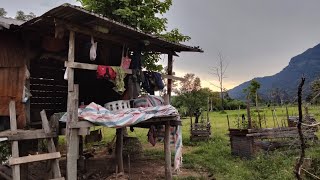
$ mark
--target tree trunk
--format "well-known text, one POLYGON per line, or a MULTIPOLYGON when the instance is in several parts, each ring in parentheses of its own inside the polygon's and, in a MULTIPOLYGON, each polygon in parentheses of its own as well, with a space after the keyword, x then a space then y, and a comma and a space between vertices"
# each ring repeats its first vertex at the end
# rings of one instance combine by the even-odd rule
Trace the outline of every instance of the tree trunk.
POLYGON ((222 83, 221 85, 221 89, 220 87, 221 93, 221 106, 223 112, 224 110, 224 99, 223 92, 222 83))
POLYGON ((248 95, 247 97, 247 110, 248 124, 248 129, 251 129, 252 128, 252 124, 250 110, 250 100, 248 95))

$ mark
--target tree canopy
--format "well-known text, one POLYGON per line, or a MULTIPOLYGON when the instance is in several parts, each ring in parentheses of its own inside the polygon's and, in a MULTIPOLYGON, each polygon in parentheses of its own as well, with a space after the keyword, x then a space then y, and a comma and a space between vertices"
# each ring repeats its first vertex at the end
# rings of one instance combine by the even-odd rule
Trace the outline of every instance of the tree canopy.
MULTIPOLYGON (((172 4, 172 0, 107 0, 78 0, 82 5, 86 9, 102 15, 109 18, 119 22, 123 23, 132 27, 140 30, 146 33, 150 33, 164 38, 169 41, 174 42, 184 42, 190 40, 190 37, 182 34, 178 29, 174 29, 168 32, 167 29, 167 25, 168 19, 162 16, 168 11, 172 4)), ((149 70, 153 70, 160 71, 164 68, 162 66, 157 64, 160 58, 159 54, 147 54, 143 56, 143 65, 149 70)))
POLYGON ((30 12, 29 14, 25 14, 24 12, 20 10, 21 11, 17 11, 15 19, 20 20, 27 21, 32 19, 36 17, 36 15, 34 13, 30 12))
POLYGON ((0 8, 0 17, 3 17, 7 15, 7 13, 4 8, 0 8))

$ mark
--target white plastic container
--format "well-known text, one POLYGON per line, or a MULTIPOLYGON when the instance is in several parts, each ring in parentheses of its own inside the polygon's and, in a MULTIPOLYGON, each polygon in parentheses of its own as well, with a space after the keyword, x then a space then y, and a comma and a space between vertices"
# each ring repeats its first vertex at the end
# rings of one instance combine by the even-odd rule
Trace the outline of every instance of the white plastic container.
POLYGON ((129 109, 130 107, 130 101, 128 100, 117 100, 119 101, 115 101, 107 103, 104 106, 105 108, 111 111, 116 111, 125 109, 129 109))

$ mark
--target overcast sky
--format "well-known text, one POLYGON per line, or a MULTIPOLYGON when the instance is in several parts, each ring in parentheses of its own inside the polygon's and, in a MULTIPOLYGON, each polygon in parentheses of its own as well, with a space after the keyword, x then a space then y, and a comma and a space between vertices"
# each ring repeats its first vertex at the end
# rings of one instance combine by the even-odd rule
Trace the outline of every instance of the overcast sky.
MULTIPOLYGON (((175 60, 174 69, 181 76, 187 73, 194 73, 201 78, 203 86, 208 86, 212 83, 217 84, 216 77, 210 74, 210 68, 216 64, 217 60, 217 52, 221 51, 229 63, 229 65, 226 73, 228 77, 225 81, 227 88, 231 88, 255 77, 272 75, 283 69, 289 62, 290 58, 320 43, 320 25, 319 21, 320 15, 320 0, 205 0, 173 0, 173 5, 166 16, 169 20, 169 29, 178 28, 184 33, 192 37, 192 40, 187 44, 201 47, 206 53, 183 53, 175 60)), ((32 12, 39 15, 52 8, 66 2, 80 5, 74 0, 0 0, 0 7, 5 8, 8 12, 8 16, 14 17, 17 10, 22 10, 27 13, 32 12)))

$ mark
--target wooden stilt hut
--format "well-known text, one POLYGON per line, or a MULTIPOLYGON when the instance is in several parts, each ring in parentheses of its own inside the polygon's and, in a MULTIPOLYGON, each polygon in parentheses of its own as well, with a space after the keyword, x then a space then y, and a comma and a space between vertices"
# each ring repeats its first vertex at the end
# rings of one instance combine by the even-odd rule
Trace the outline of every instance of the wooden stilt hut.
MULTIPOLYGON (((51 151, 47 155, 27 157, 19 157, 19 154, 14 154, 17 150, 17 143, 22 140, 31 139, 51 139, 61 133, 58 129, 49 128, 46 118, 56 113, 67 112, 66 134, 67 144, 67 180, 77 180, 77 162, 79 155, 80 136, 89 134, 89 128, 95 125, 87 121, 80 121, 78 117, 78 108, 81 101, 85 104, 93 102, 101 104, 121 99, 120 95, 113 90, 113 85, 109 82, 96 79, 96 71, 99 65, 104 65, 120 67, 124 46, 129 49, 129 53, 137 54, 148 53, 168 54, 168 73, 161 76, 168 79, 167 92, 170 98, 172 89, 172 79, 182 80, 172 75, 173 57, 177 53, 185 51, 194 52, 203 52, 197 47, 191 47, 184 45, 170 42, 101 16, 87 11, 79 7, 68 4, 65 4, 50 10, 41 16, 26 22, 16 22, 11 19, 0 19, 0 119, 11 123, 11 127, 5 123, 0 123, 0 128, 8 130, 0 132, 0 136, 12 142, 12 157, 11 164, 13 171, 13 180, 20 179, 19 165, 42 160, 55 160, 60 157, 60 153, 56 151, 54 145, 49 141, 51 151), (98 43, 95 61, 90 61, 89 51, 93 41, 98 43)), ((148 128, 152 125, 165 125, 165 139, 164 143, 165 157, 165 179, 172 179, 171 166, 171 156, 169 136, 170 132, 170 126, 181 126, 180 118, 176 115, 153 118, 134 125, 137 127, 148 128)), ((123 172, 122 148, 123 144, 123 128, 117 128, 117 164, 119 172, 123 172)), ((125 69, 125 74, 133 74, 133 69, 125 69)), ((62 178, 60 173, 55 173, 52 178, 62 178)), ((137 58, 135 63, 141 64, 141 58, 137 58)), ((56 121, 48 123, 52 125, 56 121)), ((53 165, 53 169, 58 170, 53 165)))

